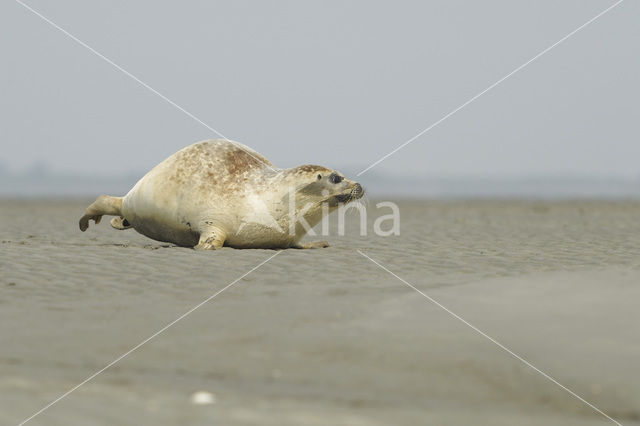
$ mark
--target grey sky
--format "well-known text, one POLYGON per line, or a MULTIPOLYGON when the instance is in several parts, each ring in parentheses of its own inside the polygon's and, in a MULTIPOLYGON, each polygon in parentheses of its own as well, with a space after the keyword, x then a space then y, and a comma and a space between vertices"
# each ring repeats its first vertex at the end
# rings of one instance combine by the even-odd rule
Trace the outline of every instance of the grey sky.
MULTIPOLYGON (((355 172, 381 157, 610 5, 614 1, 421 1, 413 2, 329 1, 271 1, 195 2, 119 1, 101 2, 25 0, 31 6, 227 136, 259 151, 281 167, 313 163, 355 172)), ((640 131, 638 127, 640 87, 640 1, 627 1, 374 169, 381 172, 453 176, 516 176, 539 175, 640 176, 640 131)), ((106 174, 144 172, 175 151, 195 141, 217 136, 12 1, 0 2, 0 93, 0 160, 16 171, 42 160, 58 171, 106 174)))

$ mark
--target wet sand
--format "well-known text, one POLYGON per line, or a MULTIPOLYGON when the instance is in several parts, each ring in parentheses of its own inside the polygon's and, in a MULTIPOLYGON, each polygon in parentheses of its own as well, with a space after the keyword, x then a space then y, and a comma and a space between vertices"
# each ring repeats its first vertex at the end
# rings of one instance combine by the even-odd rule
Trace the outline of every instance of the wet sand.
MULTIPOLYGON (((379 213, 371 202, 368 236, 358 236, 357 216, 349 216, 347 236, 328 236, 331 248, 316 250, 287 250, 30 421, 29 425, 430 425, 601 425, 613 423, 357 253, 358 248, 625 425, 640 423, 640 204, 628 202, 413 201, 401 203, 401 236, 374 236, 372 222, 379 213), (213 404, 197 405, 190 398, 198 390, 215 394, 213 404)), ((268 250, 222 250, 218 252, 199 252, 152 241, 132 231, 113 231, 106 220, 81 234, 76 223, 89 201, 3 200, 0 209, 0 424, 17 424, 276 252, 268 250)))

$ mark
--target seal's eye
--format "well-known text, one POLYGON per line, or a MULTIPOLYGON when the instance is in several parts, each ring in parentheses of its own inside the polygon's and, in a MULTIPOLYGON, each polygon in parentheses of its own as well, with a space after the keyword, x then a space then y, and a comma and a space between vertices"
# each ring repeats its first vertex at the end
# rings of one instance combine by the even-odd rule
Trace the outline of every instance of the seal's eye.
POLYGON ((329 178, 330 182, 336 184, 341 182, 344 178, 334 173, 332 174, 331 174, 329 178))
POLYGON ((320 174, 318 174, 317 177, 318 180, 321 180, 322 179, 322 175, 320 174))

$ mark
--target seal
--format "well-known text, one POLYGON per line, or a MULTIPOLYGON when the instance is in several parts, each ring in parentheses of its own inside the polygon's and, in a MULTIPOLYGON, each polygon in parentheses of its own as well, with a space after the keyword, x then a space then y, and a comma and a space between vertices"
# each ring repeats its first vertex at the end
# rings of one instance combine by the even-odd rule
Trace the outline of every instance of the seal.
POLYGON ((142 177, 124 197, 102 195, 88 207, 79 222, 80 231, 86 231, 91 219, 98 225, 103 215, 113 215, 111 226, 119 230, 131 228, 152 239, 198 249, 218 249, 224 246, 239 248, 312 248, 329 246, 325 241, 303 244, 299 243, 305 234, 322 219, 323 215, 338 208, 340 204, 359 199, 364 195, 363 187, 334 170, 316 165, 306 165, 285 169, 279 169, 263 156, 245 145, 224 139, 215 139, 195 143, 173 154, 142 177))

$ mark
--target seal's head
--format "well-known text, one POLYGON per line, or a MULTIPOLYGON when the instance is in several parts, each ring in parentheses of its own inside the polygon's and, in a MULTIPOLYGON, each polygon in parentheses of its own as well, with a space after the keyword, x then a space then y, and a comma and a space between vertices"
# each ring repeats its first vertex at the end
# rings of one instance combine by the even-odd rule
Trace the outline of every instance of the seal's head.
POLYGON ((346 178, 339 172, 321 166, 309 165, 304 165, 292 169, 298 180, 303 182, 296 194, 305 199, 305 202, 311 202, 315 204, 327 204, 331 210, 337 208, 341 203, 345 204, 358 199, 362 197, 365 192, 363 187, 358 183, 346 178))

